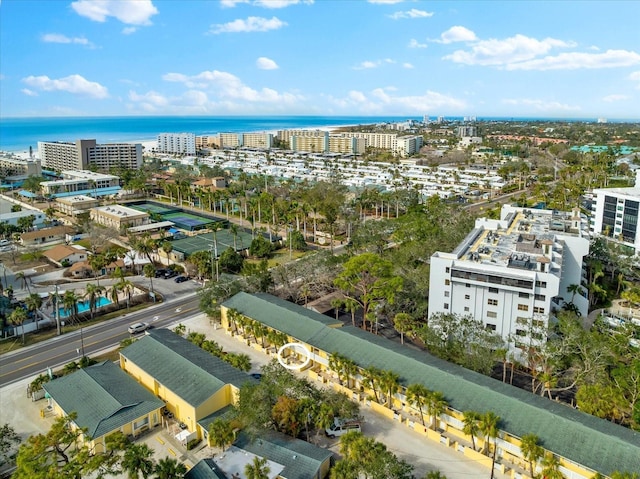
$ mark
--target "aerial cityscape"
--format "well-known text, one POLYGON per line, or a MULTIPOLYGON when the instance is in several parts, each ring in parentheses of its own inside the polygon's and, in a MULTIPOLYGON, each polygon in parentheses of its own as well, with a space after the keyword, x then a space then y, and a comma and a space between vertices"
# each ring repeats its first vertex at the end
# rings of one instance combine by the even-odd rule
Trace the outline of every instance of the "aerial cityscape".
POLYGON ((0 10, 0 478, 355 479, 640 479, 640 57, 636 2, 434 2, 399 0, 233 0, 180 2, 171 0, 8 0, 0 10))

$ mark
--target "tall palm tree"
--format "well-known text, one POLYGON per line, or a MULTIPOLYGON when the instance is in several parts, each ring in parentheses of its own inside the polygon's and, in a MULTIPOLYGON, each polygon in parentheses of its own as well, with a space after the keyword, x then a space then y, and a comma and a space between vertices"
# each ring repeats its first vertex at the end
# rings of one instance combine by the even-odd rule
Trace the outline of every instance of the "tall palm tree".
POLYGON ((91 319, 95 318, 94 317, 94 313, 97 308, 97 304, 100 298, 106 289, 106 288, 102 286, 90 283, 86 285, 85 292, 83 298, 88 300, 91 319))
POLYGON ((153 283, 153 279, 155 276, 156 272, 155 267, 153 264, 149 263, 150 264, 146 264, 143 268, 143 273, 145 277, 149 278, 150 282, 150 289, 151 293, 154 293, 153 283))
POLYGON ((166 458, 161 458, 155 466, 154 471, 156 479, 182 479, 187 472, 186 466, 175 459, 168 457, 164 457, 166 458))
POLYGON ((463 411, 463 432, 466 434, 471 436, 473 449, 476 450, 475 438, 478 434, 480 432, 478 422, 480 418, 480 414, 475 411, 463 411))
POLYGON ((130 306, 131 296, 135 288, 134 284, 130 281, 122 277, 115 286, 117 286, 117 289, 125 294, 126 300, 126 304, 128 310, 130 306))
POLYGON ((29 294, 31 294, 28 277, 26 277, 24 271, 20 271, 15 274, 15 278, 21 281, 22 289, 27 289, 29 294))
POLYGON ((525 434, 521 439, 521 444, 520 448, 524 458, 529 462, 531 477, 534 478, 534 472, 535 464, 542 456, 543 458, 544 450, 539 444, 539 439, 537 435, 533 434, 525 434))
POLYGON ((437 420, 442 413, 446 410, 447 404, 443 394, 439 391, 435 391, 428 395, 426 406, 428 413, 431 417, 431 429, 436 430, 437 420))
POLYGON ((94 277, 99 285, 99 274, 106 265, 107 264, 105 256, 101 254, 94 254, 89 257, 89 265, 94 273, 94 277))
POLYGON ((362 381, 364 386, 372 390, 374 394, 374 398, 376 402, 380 403, 380 399, 377 391, 382 371, 374 366, 370 366, 362 371, 363 381, 362 381))
POLYGON ((424 427, 425 423, 423 409, 431 392, 431 391, 421 384, 415 383, 408 386, 406 390, 406 398, 409 403, 417 408, 420 414, 422 424, 424 427))
POLYGON ((68 317, 77 320, 78 310, 78 305, 77 305, 79 298, 77 294, 76 296, 75 290, 70 290, 63 293, 62 299, 63 307, 68 317))
POLYGON ((246 479, 269 479, 270 468, 267 465, 267 460, 263 458, 256 457, 253 458, 253 463, 246 464, 245 471, 246 479))
POLYGON ((10 323, 16 326, 22 326, 22 343, 25 344, 25 337, 24 322, 27 318, 27 313, 22 307, 18 307, 12 311, 9 318, 10 323))
POLYGON ((542 476, 546 479, 564 479, 563 474, 559 471, 560 462, 557 456, 550 452, 547 452, 542 462, 542 476))
POLYGON ((27 308, 27 310, 33 314, 35 320, 36 330, 38 329, 38 316, 39 310, 42 306, 43 301, 39 294, 35 293, 31 293, 25 300, 25 304, 27 308))
POLYGON ((479 427, 481 432, 485 437, 485 448, 484 452, 486 455, 489 450, 490 439, 494 438, 494 446, 492 457, 491 475, 491 479, 493 479, 495 470, 494 467, 497 450, 497 445, 495 440, 498 436, 499 430, 498 426, 500 419, 495 413, 488 411, 481 415, 479 422, 479 427))
POLYGON ((143 478, 146 478, 152 474, 154 470, 154 464, 152 458, 154 452, 149 446, 144 443, 135 443, 129 445, 125 451, 121 463, 124 472, 126 472, 129 479, 138 479, 141 473, 143 478))

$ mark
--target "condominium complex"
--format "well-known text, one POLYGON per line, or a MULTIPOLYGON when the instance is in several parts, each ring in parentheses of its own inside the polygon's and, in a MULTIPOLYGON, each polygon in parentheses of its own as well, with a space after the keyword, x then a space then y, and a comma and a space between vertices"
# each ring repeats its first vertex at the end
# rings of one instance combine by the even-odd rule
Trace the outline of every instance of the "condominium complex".
POLYGON ((93 167, 101 171, 108 171, 113 167, 122 167, 128 169, 139 169, 142 164, 142 145, 125 143, 109 144, 97 144, 95 139, 79 140, 75 142, 38 142, 38 149, 43 168, 54 171, 71 170, 87 170, 93 167))
POLYGON ((436 252, 431 258, 429 297, 429 314, 450 313, 471 317, 502 337, 512 351, 517 352, 519 347, 534 343, 539 337, 540 330, 548 325, 549 317, 566 302, 573 302, 579 312, 586 317, 588 308, 587 288, 583 286, 575 295, 569 291, 569 285, 583 285, 583 258, 589 253, 588 224, 577 208, 570 213, 561 213, 549 210, 534 210, 504 205, 499 220, 482 218, 477 220, 474 229, 452 253, 436 252))
POLYGON ((219 133, 220 143, 220 148, 234 148, 242 146, 241 134, 235 133, 219 133))
POLYGON ((156 151, 160 153, 170 153, 177 154, 196 155, 196 138, 194 134, 190 133, 163 133, 158 135, 157 142, 156 151))
POLYGON ((640 227, 638 219, 640 206, 640 187, 631 187, 629 188, 609 188, 593 190, 594 202, 592 207, 591 228, 592 233, 604 236, 626 248, 630 254, 640 254, 640 227))
POLYGON ((219 144, 220 148, 231 148, 242 147, 264 149, 270 149, 273 145, 273 135, 270 133, 220 133, 219 138, 219 144))
POLYGON ((9 177, 28 176, 42 176, 41 160, 36 160, 24 159, 15 157, 11 157, 3 154, 0 158, 0 176, 5 178, 9 177))
POLYGON ((58 180, 41 182, 42 191, 44 195, 51 195, 55 197, 74 196, 78 194, 86 194, 94 197, 118 193, 120 189, 118 176, 97 173, 87 170, 66 170, 61 173, 62 179, 58 180))
POLYGON ((92 208, 90 211, 90 217, 92 221, 105 226, 115 228, 119 230, 126 227, 133 227, 149 224, 149 214, 138 210, 121 205, 116 204, 107 206, 92 208))

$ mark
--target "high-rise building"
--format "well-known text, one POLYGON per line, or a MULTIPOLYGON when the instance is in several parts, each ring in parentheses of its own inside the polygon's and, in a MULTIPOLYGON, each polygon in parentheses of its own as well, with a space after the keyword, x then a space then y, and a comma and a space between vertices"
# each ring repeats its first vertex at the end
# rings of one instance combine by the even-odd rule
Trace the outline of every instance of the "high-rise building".
POLYGON ((243 146, 242 141, 242 134, 234 133, 219 133, 220 143, 220 148, 235 148, 243 146))
POLYGON ((163 133, 158 135, 157 142, 156 151, 160 153, 167 153, 189 155, 196 155, 196 139, 195 134, 189 133, 163 133))
POLYGON ((625 247, 630 254, 640 254, 640 224, 639 220, 640 200, 640 186, 626 188, 606 188, 593 190, 594 202, 592 206, 591 229, 592 233, 603 236, 625 247))
POLYGON ((129 169, 139 169, 142 164, 142 145, 125 143, 115 144, 97 144, 95 139, 79 140, 75 142, 38 142, 38 149, 43 168, 51 171, 74 170, 85 170, 90 169, 92 165, 101 171, 107 171, 113 167, 123 167, 129 169))
POLYGON ((539 332, 548 325, 549 318, 567 302, 573 302, 579 312, 586 318, 588 306, 587 291, 582 271, 583 259, 589 252, 588 225, 576 207, 570 214, 547 210, 533 210, 504 205, 499 220, 482 218, 477 220, 474 230, 450 253, 436 252, 431 258, 429 297, 429 315, 448 313, 469 316, 500 336, 513 352, 542 339, 539 332), (580 291, 573 293, 572 284, 581 286, 580 291))
POLYGON ((250 148, 266 149, 270 149, 273 144, 273 134, 269 133, 243 133, 242 136, 242 146, 250 148))

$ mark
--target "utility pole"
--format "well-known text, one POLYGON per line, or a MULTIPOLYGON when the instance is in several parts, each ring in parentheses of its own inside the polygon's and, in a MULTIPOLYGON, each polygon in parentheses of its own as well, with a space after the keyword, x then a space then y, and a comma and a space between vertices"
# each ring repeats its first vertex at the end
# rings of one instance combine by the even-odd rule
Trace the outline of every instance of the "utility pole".
POLYGON ((55 314, 57 329, 57 335, 61 335, 61 329, 59 312, 58 299, 59 298, 58 293, 58 286, 56 283, 55 288, 54 304, 55 310, 55 314))
POLYGON ((289 259, 292 260, 292 228, 289 224, 289 259))

